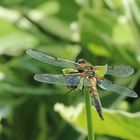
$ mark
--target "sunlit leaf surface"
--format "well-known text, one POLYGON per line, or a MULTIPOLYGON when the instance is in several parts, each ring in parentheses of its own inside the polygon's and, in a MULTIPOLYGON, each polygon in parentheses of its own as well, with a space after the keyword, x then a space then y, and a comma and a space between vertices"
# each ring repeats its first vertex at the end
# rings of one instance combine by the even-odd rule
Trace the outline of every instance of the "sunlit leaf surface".
MULTIPOLYGON (((93 115, 94 119, 93 124, 96 134, 107 135, 119 137, 125 139, 139 139, 140 135, 139 131, 140 123, 140 113, 129 113, 122 111, 118 111, 106 109, 103 110, 105 120, 103 121, 99 118, 94 108, 93 111, 93 115)), ((87 129, 85 111, 85 107, 83 103, 79 104, 76 106, 64 106, 64 104, 57 103, 54 107, 54 110, 59 113, 62 118, 69 123, 76 129, 81 132, 85 134, 87 134, 87 129)))

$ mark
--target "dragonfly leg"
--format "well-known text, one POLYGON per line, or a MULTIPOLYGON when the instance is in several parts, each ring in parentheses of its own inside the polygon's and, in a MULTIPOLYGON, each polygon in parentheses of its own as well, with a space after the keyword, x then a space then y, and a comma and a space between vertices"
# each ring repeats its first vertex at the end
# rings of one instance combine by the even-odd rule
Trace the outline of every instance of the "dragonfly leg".
POLYGON ((73 88, 64 94, 68 94, 75 90, 77 87, 75 87, 73 88))

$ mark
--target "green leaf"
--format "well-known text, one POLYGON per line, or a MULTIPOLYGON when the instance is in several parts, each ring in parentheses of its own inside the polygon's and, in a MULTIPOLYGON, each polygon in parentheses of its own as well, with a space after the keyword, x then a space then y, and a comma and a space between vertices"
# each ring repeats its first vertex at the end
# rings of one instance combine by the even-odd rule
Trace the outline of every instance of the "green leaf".
MULTIPOLYGON (((116 24, 113 29, 113 41, 116 42, 121 45, 121 44, 129 44, 133 45, 134 44, 133 33, 132 35, 131 28, 130 29, 129 25, 126 18, 124 17, 120 17, 116 23, 116 24)), ((121 47, 123 46, 119 46, 121 47)), ((131 46, 133 47, 135 46, 131 46)))
POLYGON ((85 9, 85 10, 80 11, 79 18, 80 27, 81 31, 81 42, 87 46, 89 44, 97 44, 103 46, 107 44, 107 43, 111 41, 112 30, 113 26, 114 25, 116 20, 113 15, 109 12, 104 13, 100 15, 98 15, 89 10, 85 9), (109 18, 106 18, 107 17, 109 18))
POLYGON ((87 46, 90 52, 97 56, 110 57, 111 55, 109 51, 103 46, 102 46, 95 44, 90 44, 87 46))
POLYGON ((0 27, 3 27, 1 28, 0 37, 2 37, 4 35, 17 31, 19 30, 12 24, 7 20, 0 17, 0 22, 1 20, 0 24, 0 27))
POLYGON ((33 36, 32 36, 24 32, 14 32, 9 34, 8 34, 0 38, 0 54, 16 55, 20 55, 18 54, 22 53, 22 51, 28 48, 34 47, 37 43, 36 37, 35 39, 33 36))
POLYGON ((45 18, 39 21, 38 24, 45 30, 54 35, 63 39, 64 40, 77 41, 75 42, 79 41, 79 37, 78 32, 76 35, 76 31, 71 28, 70 25, 68 25, 63 21, 57 18, 53 17, 48 17, 46 18, 45 18))
MULTIPOLYGON (((134 113, 134 114, 122 111, 115 110, 103 109, 104 116, 105 120, 104 121, 100 120, 100 119, 95 111, 95 109, 93 109, 94 125, 93 123, 94 129, 96 134, 101 135, 106 135, 113 136, 125 139, 129 139, 134 140, 139 139, 140 135, 139 131, 140 125, 140 113, 134 113)), ((54 110, 59 113, 62 118, 69 123, 76 129, 85 134, 87 134, 87 127, 85 113, 85 105, 83 104, 79 104, 75 107, 73 106, 67 107, 62 104, 58 103, 54 106, 54 110)))

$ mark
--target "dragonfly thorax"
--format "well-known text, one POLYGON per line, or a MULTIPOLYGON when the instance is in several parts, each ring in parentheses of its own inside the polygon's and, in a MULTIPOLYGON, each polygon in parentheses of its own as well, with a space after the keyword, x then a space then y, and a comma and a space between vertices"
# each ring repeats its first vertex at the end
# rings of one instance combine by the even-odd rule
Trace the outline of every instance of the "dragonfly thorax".
POLYGON ((95 74, 93 70, 93 66, 89 65, 84 59, 80 59, 77 61, 76 62, 80 65, 75 68, 79 71, 77 72, 84 73, 86 73, 84 74, 88 76, 87 77, 91 79, 92 78, 93 78, 95 74))

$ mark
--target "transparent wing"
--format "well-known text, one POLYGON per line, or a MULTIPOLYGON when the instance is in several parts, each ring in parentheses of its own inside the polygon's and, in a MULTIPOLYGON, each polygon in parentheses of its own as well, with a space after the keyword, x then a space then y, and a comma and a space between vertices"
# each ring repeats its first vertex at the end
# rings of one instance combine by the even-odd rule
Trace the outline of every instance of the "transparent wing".
POLYGON ((75 66, 79 66, 80 65, 75 62, 67 60, 62 60, 64 59, 54 57, 46 54, 39 51, 35 51, 35 50, 30 49, 26 51, 26 53, 36 59, 49 64, 65 68, 75 68, 75 66))
POLYGON ((105 79, 98 79, 97 81, 97 85, 103 89, 112 91, 122 95, 136 98, 137 96, 136 92, 126 87, 122 86, 118 84, 113 83, 110 81, 104 78, 105 79))
POLYGON ((126 65, 120 65, 116 66, 108 66, 107 73, 105 74, 114 76, 119 77, 126 77, 134 73, 134 69, 130 66, 126 65))
POLYGON ((87 79, 82 77, 83 78, 83 82, 81 83, 80 84, 81 77, 77 74, 69 74, 65 75, 61 74, 36 74, 34 77, 35 80, 41 82, 60 85, 74 86, 78 86, 79 84, 82 85, 87 86, 91 86, 91 85, 88 81, 87 79))

